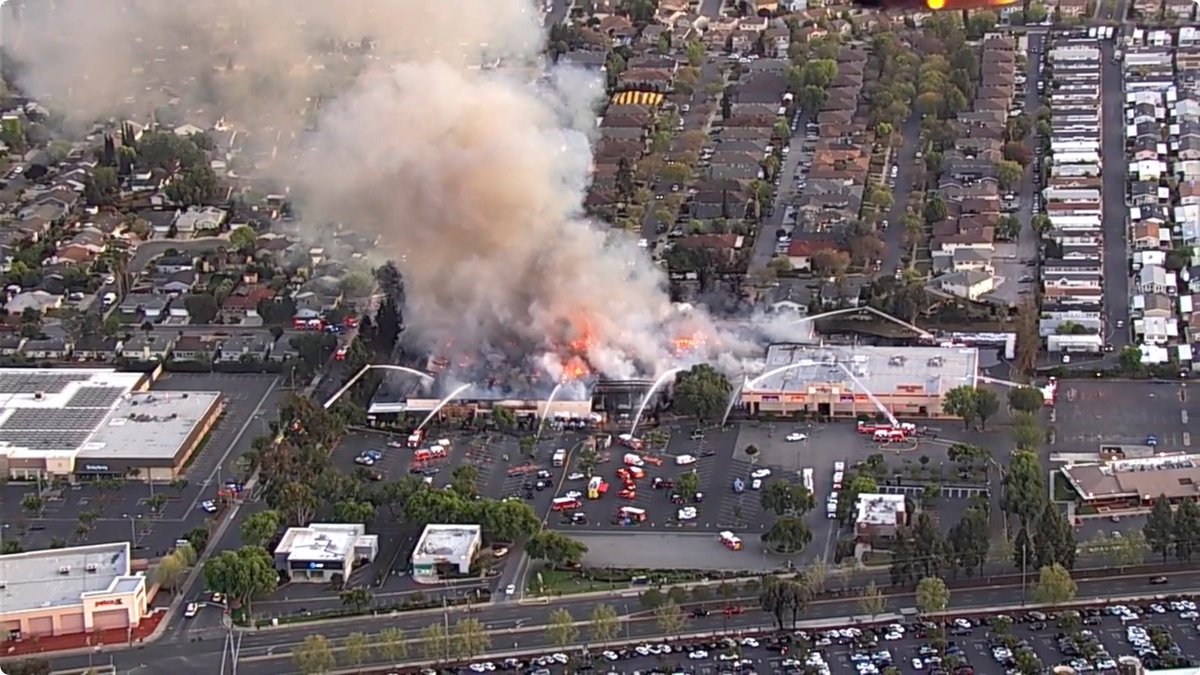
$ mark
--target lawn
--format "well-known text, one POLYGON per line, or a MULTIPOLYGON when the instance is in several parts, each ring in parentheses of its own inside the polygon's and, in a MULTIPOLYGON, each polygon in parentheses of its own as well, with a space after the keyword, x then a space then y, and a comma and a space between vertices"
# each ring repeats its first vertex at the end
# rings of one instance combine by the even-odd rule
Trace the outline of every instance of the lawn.
POLYGON ((538 595, 557 596, 613 589, 616 584, 588 579, 576 572, 549 568, 545 568, 529 576, 526 592, 532 595, 538 595))

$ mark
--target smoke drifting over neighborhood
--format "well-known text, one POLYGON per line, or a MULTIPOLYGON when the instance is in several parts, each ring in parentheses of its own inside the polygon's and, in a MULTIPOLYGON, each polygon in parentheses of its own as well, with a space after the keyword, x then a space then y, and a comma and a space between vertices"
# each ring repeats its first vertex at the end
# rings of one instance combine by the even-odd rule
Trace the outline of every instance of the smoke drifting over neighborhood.
POLYGON ((380 236, 380 258, 398 259, 408 287, 407 324, 431 350, 468 361, 517 360, 557 378, 649 376, 677 363, 735 351, 742 341, 720 333, 701 310, 681 311, 670 303, 661 272, 629 237, 611 235, 582 216, 581 205, 592 165, 588 138, 603 89, 597 78, 579 71, 541 67, 542 21, 530 0, 460 0, 451 7, 417 0, 307 0, 203 0, 185 3, 127 0, 120 4, 59 0, 55 14, 24 10, 16 42, 7 47, 23 64, 21 87, 82 123, 119 114, 143 121, 154 106, 173 101, 177 110, 202 110, 214 121, 218 118, 276 145, 275 179, 289 187, 303 219, 315 229, 336 221, 380 236), (499 58, 504 68, 478 68, 499 58))

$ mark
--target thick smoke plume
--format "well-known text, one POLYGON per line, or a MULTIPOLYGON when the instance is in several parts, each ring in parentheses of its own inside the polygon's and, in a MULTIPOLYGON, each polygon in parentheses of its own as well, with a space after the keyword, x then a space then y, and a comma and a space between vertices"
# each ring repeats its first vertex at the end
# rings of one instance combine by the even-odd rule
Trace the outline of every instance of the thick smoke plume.
POLYGON ((541 64, 543 33, 540 14, 530 0, 461 0, 450 4, 413 0, 353 1, 202 0, 184 3, 128 0, 122 3, 58 0, 55 10, 26 6, 15 43, 5 44, 23 63, 22 87, 83 122, 118 114, 137 119, 155 106, 172 100, 182 110, 203 110, 213 122, 219 117, 270 145, 276 179, 291 190, 303 219, 316 229, 332 223, 379 235, 381 257, 398 259, 408 288, 407 322, 425 346, 467 368, 482 362, 494 372, 497 359, 519 368, 537 368, 554 380, 584 378, 597 373, 613 377, 650 376, 678 363, 742 351, 743 342, 716 328, 701 310, 682 311, 669 301, 661 272, 630 238, 587 221, 580 210, 592 163, 588 142, 602 89, 595 76, 541 64), (502 68, 478 67, 501 59, 502 68))

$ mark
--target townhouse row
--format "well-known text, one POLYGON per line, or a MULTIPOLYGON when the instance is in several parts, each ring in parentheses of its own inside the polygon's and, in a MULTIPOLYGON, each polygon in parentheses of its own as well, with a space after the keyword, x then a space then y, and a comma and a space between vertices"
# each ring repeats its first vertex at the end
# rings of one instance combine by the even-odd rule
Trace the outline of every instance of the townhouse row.
POLYGON ((1038 331, 1050 352, 1100 352, 1106 348, 1103 214, 1106 205, 1102 191, 1103 169, 1102 152, 1103 56, 1096 40, 1082 35, 1055 35, 1046 54, 1046 98, 1050 111, 1048 139, 1043 139, 1035 166, 1044 180, 1041 198, 1035 201, 1035 216, 1039 214, 1045 246, 1041 270, 1042 296, 1038 331))

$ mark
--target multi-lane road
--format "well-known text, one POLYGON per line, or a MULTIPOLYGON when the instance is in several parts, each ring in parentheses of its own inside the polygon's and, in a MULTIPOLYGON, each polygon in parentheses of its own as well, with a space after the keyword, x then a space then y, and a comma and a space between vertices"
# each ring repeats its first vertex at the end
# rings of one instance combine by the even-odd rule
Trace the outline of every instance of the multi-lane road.
MULTIPOLYGON (((630 639, 663 637, 653 613, 643 608, 635 592, 625 591, 608 597, 568 598, 549 604, 500 604, 483 607, 472 613, 435 610, 245 631, 242 638, 239 671, 245 675, 279 675, 293 672, 290 652, 308 636, 319 632, 335 644, 353 632, 377 633, 386 628, 399 628, 413 639, 430 624, 453 623, 465 616, 473 616, 488 626, 494 650, 528 650, 531 654, 554 650, 552 641, 545 628, 553 611, 565 609, 578 621, 586 622, 596 604, 610 604, 622 616, 621 637, 630 639)), ((92 662, 107 662, 110 656, 120 672, 144 674, 170 672, 176 675, 210 675, 220 672, 223 643, 222 629, 212 627, 178 632, 165 639, 135 649, 99 655, 70 656, 53 659, 55 669, 85 668, 92 662)), ((1167 586, 1150 586, 1145 575, 1079 581, 1078 598, 1102 601, 1108 598, 1144 595, 1200 593, 1200 572, 1173 573, 1167 586)), ((1020 585, 957 590, 952 593, 951 609, 966 612, 1001 607, 1013 607, 1021 599, 1020 585)), ((748 611, 744 614, 726 617, 719 611, 706 618, 691 619, 685 629, 690 632, 752 631, 770 629, 770 618, 759 611, 748 611)), ((805 620, 831 620, 860 613, 853 598, 814 601, 805 613, 805 620)), ((915 606, 911 592, 887 596, 887 611, 895 612, 915 606)))

